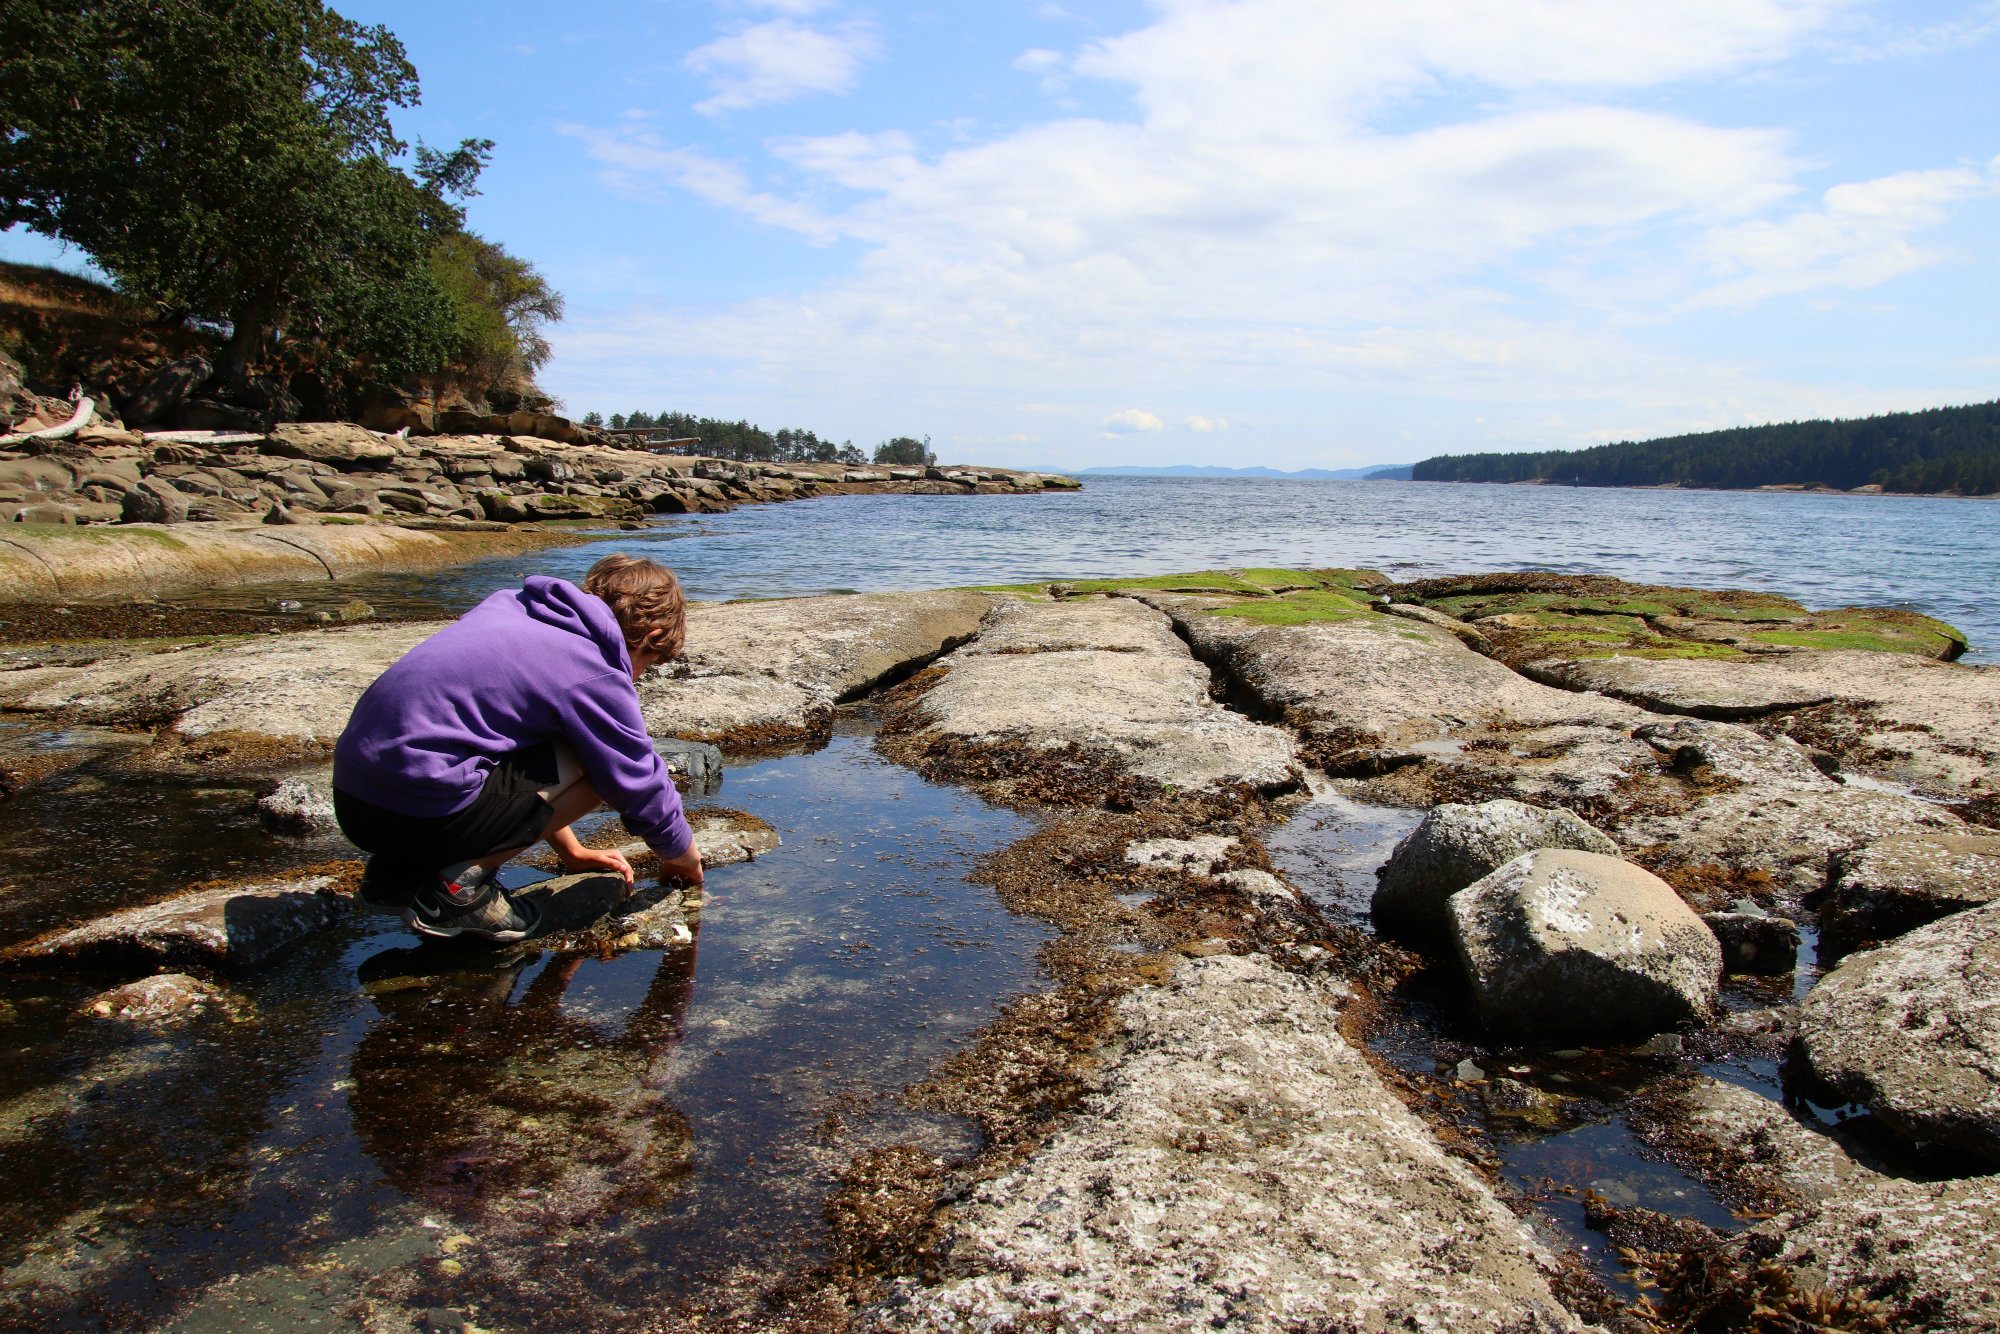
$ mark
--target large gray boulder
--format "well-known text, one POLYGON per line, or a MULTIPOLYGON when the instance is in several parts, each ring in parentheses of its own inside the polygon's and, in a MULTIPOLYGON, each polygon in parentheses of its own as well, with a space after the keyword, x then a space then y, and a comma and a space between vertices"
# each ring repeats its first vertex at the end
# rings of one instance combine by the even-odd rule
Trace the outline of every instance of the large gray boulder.
POLYGON ((1799 1046, 1815 1077, 1866 1109, 1903 1138, 1953 1148, 1990 1171, 2000 1168, 2000 904, 1993 904, 1920 927, 1885 946, 1851 956, 1808 993, 1801 1007, 1799 1046))
POLYGON ((1450 898, 1458 948, 1484 1021, 1498 1033, 1531 1038, 1636 1038, 1705 1018, 1718 1000, 1723 954, 1714 934, 1666 883, 1637 865, 1589 851, 1539 850, 1518 857, 1450 898))
POLYGON ((29 942, 7 952, 9 962, 65 965, 138 974, 201 968, 241 971, 256 968, 333 925, 346 910, 347 899, 331 891, 331 876, 306 876, 285 880, 204 888, 117 913, 29 942))
POLYGON ((1446 803, 1433 808, 1395 849, 1387 863, 1377 871, 1378 884, 1371 903, 1374 920, 1385 930, 1418 941, 1448 942, 1452 936, 1449 897, 1527 851, 1561 847, 1616 857, 1620 851, 1613 841, 1568 810, 1540 808, 1504 799, 1477 804, 1446 803))
POLYGON ((1836 857, 1826 899, 1821 906, 1821 958, 1830 959, 1877 941, 1885 940, 1950 915, 2000 900, 2000 836, 1940 833, 1889 838, 1836 857))

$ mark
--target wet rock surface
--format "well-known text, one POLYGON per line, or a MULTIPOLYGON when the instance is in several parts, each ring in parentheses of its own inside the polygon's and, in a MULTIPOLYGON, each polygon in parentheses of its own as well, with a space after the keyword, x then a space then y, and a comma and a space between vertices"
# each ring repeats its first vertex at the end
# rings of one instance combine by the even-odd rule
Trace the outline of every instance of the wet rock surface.
POLYGON ((1880 947, 1850 956, 1808 993, 1801 1007, 1799 1042, 1804 1057, 1816 1078, 1865 1108, 1904 1140, 1948 1147, 1982 1170, 2000 1169, 2000 904, 1952 915, 1880 947))
POLYGON ((236 1013, 238 1002, 217 985, 185 973, 165 973, 143 978, 106 991, 88 1001, 80 1011, 87 1016, 140 1025, 156 1025, 178 1023, 210 1011, 236 1013))
POLYGON ((344 898, 330 891, 334 878, 321 875, 272 882, 229 885, 200 889, 118 913, 12 948, 2 958, 14 966, 55 964, 91 969, 140 972, 201 967, 241 972, 259 967, 333 925, 346 911, 344 898))
POLYGON ((1534 807, 1503 799, 1476 805, 1446 803, 1432 808, 1381 869, 1371 906, 1376 923, 1393 932, 1448 947, 1453 923, 1447 899, 1521 854, 1538 848, 1568 848, 1617 857, 1617 844, 1569 811, 1534 807))
POLYGON ((1703 913, 1701 919, 1716 936, 1722 950, 1725 971, 1729 973, 1782 976, 1791 974, 1796 967, 1801 937, 1799 925, 1788 918, 1772 915, 1744 900, 1739 910, 1703 913))
POLYGON ((273 832, 300 837, 334 830, 337 826, 330 783, 293 778, 285 780, 257 800, 256 807, 260 821, 273 832))
POLYGON ((536 549, 577 539, 562 533, 464 528, 436 531, 400 524, 367 524, 359 521, 271 524, 246 511, 230 520, 168 525, 132 522, 113 526, 55 527, 27 524, 0 532, 0 569, 9 602, 43 603, 165 593, 270 581, 322 581, 379 570, 419 571, 487 556, 536 549))
POLYGON ((1341 987, 1287 974, 1264 959, 1220 957, 1184 963, 1171 983, 1134 992, 1119 1003, 1114 1049, 1083 1109, 1019 1171, 988 1183, 953 1213, 948 1281, 903 1294, 866 1327, 907 1331, 1096 1326, 1163 1332, 1205 1326, 1268 1332, 1333 1322, 1364 1329, 1561 1330, 1582 1328, 1549 1291, 1544 1250, 1465 1165, 1448 1157, 1337 1032, 1341 987))
MULTIPOLYGON (((560 875, 533 885, 519 896, 533 902, 544 916, 535 940, 548 948, 570 950, 662 949, 690 943, 699 922, 703 891, 657 880, 649 850, 640 842, 629 842, 619 849, 633 864, 638 876, 629 888, 619 876, 598 872, 560 875)), ((762 821, 743 812, 710 810, 691 813, 690 822, 706 871, 750 861, 781 846, 781 836, 762 821)), ((554 859, 537 857, 538 863, 554 859)))
POLYGON ((1582 1036, 1635 1038, 1706 1019, 1716 1002, 1723 961, 1715 936, 1667 884, 1639 867, 1602 854, 1561 849, 1527 852, 1452 897, 1450 903, 1459 951, 1483 1018, 1494 1030, 1535 1040, 1582 1036))

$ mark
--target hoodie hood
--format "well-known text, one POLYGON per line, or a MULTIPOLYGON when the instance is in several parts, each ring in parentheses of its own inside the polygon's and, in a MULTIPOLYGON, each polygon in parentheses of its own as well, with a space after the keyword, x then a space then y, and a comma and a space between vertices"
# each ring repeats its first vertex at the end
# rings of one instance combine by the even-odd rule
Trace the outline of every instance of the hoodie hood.
POLYGON ((590 640, 598 646, 608 664, 630 674, 631 660, 621 627, 608 604, 569 581, 549 576, 530 576, 524 582, 519 597, 524 612, 533 620, 590 640))

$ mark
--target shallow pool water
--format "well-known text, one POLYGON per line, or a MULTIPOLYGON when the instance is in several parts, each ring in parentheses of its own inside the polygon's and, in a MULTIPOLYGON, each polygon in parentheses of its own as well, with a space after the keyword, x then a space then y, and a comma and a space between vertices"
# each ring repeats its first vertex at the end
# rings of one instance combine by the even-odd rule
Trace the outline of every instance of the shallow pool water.
MULTIPOLYGON (((785 839, 778 851, 713 873, 693 945, 603 958, 420 945, 390 917, 361 918, 237 985, 238 1016, 211 1013, 164 1037, 73 1016, 93 985, 12 975, 0 983, 0 1048, 9 1054, 0 1102, 0 1326, 89 1329, 331 1328, 366 1307, 451 1308, 486 1326, 618 1328, 752 1273, 767 1283, 821 1259, 823 1204, 841 1165, 868 1148, 910 1142, 945 1158, 977 1147, 964 1124, 912 1110, 898 1096, 1015 995, 1043 984, 1035 957, 1049 930, 1010 913, 964 878, 978 856, 1024 836, 1029 822, 880 760, 867 727, 848 725, 821 751, 733 767, 718 800, 766 819, 785 839)), ((184 812, 132 834, 173 871, 119 881, 121 903, 143 901, 206 854, 242 865, 285 860, 287 847, 239 827, 245 791, 191 803, 187 791, 107 782, 80 790, 73 783, 11 808, 8 900, 55 872, 57 857, 25 849, 37 822, 57 831, 82 810, 126 822, 150 807, 184 812)), ((45 909, 16 917, 17 931, 78 913, 76 896, 44 895, 45 909)))

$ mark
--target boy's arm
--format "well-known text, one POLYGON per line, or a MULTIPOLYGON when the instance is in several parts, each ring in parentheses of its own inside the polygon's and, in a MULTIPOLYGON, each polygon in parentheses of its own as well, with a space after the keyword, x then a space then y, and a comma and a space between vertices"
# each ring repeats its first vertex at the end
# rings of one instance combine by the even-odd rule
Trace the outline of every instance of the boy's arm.
POLYGON ((678 793, 655 749, 641 717, 636 689, 623 671, 588 678, 560 694, 555 702, 562 728, 601 799, 618 811, 629 829, 652 848, 663 864, 682 862, 693 849, 692 832, 684 816, 678 793))
POLYGON ((564 869, 573 872, 595 869, 612 871, 622 876, 628 888, 634 883, 634 874, 626 857, 620 851, 592 849, 581 843, 570 826, 562 826, 549 836, 548 841, 557 854, 564 869))
POLYGON ((670 859, 663 857, 659 858, 661 880, 678 880, 688 888, 700 888, 703 884, 703 865, 699 848, 691 843, 687 851, 677 858, 670 859))

